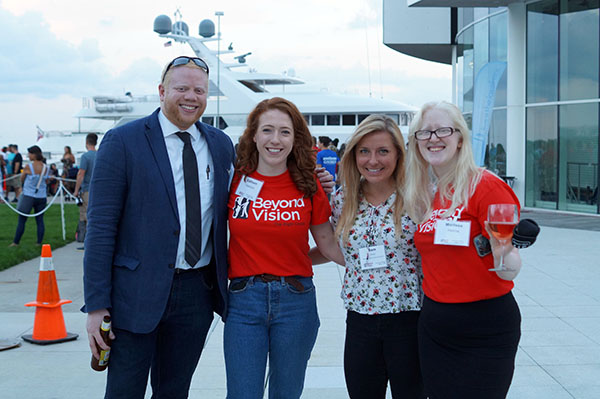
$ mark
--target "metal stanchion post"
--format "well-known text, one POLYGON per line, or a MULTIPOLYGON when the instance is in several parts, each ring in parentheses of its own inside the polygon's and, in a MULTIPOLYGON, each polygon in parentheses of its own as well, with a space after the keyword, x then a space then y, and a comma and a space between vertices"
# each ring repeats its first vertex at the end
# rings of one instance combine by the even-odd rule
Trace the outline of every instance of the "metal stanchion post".
POLYGON ((64 211, 64 187, 62 181, 60 181, 60 187, 59 185, 60 193, 60 200, 61 212, 62 228, 62 232, 63 240, 66 240, 65 216, 64 211))

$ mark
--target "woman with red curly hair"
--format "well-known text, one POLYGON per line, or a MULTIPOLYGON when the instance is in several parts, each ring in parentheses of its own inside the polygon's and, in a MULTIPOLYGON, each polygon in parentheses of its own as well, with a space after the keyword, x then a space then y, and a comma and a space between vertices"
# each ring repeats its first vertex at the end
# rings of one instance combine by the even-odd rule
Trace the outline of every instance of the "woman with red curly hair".
POLYGON ((305 120, 295 105, 282 98, 277 97, 260 102, 248 116, 247 127, 240 140, 238 151, 238 160, 229 201, 229 276, 230 280, 228 314, 224 330, 224 349, 226 366, 228 398, 262 398, 264 393, 265 370, 268 356, 270 368, 269 398, 299 398, 302 393, 307 362, 315 342, 319 325, 311 261, 309 257, 308 231, 310 230, 322 254, 332 261, 343 264, 344 260, 333 234, 329 219, 331 213, 326 194, 314 176, 315 162, 312 149, 312 139, 305 120))

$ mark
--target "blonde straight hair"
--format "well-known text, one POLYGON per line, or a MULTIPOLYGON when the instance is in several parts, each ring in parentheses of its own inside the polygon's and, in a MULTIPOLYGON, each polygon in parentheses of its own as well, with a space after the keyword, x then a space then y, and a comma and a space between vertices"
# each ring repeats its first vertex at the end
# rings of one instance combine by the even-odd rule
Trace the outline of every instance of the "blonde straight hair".
POLYGON ((403 137, 399 128, 392 118, 379 114, 373 114, 364 119, 359 125, 349 140, 339 168, 341 183, 344 195, 343 208, 336 229, 336 237, 343 237, 343 243, 348 241, 349 232, 354 225, 359 205, 359 194, 362 180, 356 162, 356 148, 361 139, 372 133, 379 132, 386 132, 390 134, 393 143, 398 153, 398 160, 392 176, 395 182, 396 190, 396 198, 394 204, 394 221, 397 233, 402 231, 401 222, 404 211, 404 201, 402 191, 405 179, 405 145, 403 137))
POLYGON ((471 140, 471 135, 460 109, 453 104, 445 101, 431 102, 424 104, 413 120, 409 129, 406 188, 405 192, 406 208, 409 215, 416 223, 422 223, 428 219, 432 211, 433 201, 436 189, 442 201, 450 201, 450 207, 442 214, 442 218, 452 215, 458 206, 468 207, 468 202, 481 178, 483 170, 477 167, 474 161, 471 140), (460 135, 459 147, 455 156, 456 161, 453 170, 442 176, 436 176, 430 166, 421 155, 414 133, 422 128, 424 115, 432 109, 442 110, 447 113, 453 123, 453 128, 459 131, 454 133, 460 135))

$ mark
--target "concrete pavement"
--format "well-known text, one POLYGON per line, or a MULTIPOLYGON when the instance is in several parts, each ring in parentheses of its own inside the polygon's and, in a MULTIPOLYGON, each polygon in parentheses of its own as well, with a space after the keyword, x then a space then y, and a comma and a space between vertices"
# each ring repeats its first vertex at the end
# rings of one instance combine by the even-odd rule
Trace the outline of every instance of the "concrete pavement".
MULTIPOLYGON (((523 267, 514 291, 523 316, 522 337, 516 362, 516 372, 508 397, 512 399, 595 399, 600 398, 600 231, 558 228, 544 226, 536 244, 530 248, 522 251, 523 267)), ((83 302, 82 285, 82 252, 76 250, 77 242, 54 251, 54 263, 61 297, 74 302, 63 307, 67 331, 81 335, 76 341, 46 346, 33 345, 21 340, 21 347, 0 352, 0 397, 7 399, 35 398, 46 399, 99 398, 103 396, 105 374, 96 372, 89 367, 90 355, 85 330, 85 315, 78 311, 83 302)), ((339 294, 341 269, 331 263, 315 267, 315 280, 321 324, 318 339, 309 364, 303 398, 347 398, 343 373, 343 350, 345 314, 339 294)), ((32 333, 34 309, 24 307, 24 303, 35 300, 39 258, 0 272, 0 339, 18 339, 23 334, 32 333)), ((222 350, 222 323, 218 322, 208 341, 192 382, 190 398, 225 398, 225 374, 222 350)))

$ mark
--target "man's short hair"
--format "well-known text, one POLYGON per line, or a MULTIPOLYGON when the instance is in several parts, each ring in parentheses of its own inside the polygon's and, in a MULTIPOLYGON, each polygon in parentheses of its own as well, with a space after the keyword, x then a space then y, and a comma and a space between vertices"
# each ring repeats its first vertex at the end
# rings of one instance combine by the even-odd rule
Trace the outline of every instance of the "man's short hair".
POLYGON ((325 136, 319 136, 319 143, 323 144, 326 147, 330 146, 331 140, 329 137, 325 136))
POLYGON ((94 146, 96 146, 98 138, 98 135, 95 133, 88 133, 86 137, 86 144, 94 146))

